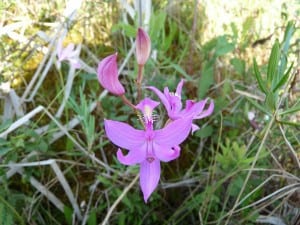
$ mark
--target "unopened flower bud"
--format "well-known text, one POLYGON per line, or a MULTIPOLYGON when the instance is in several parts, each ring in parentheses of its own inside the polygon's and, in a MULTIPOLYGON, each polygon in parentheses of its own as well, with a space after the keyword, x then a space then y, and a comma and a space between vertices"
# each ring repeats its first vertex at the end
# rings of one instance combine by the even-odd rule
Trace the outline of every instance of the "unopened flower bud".
POLYGON ((148 59, 150 54, 151 48, 151 43, 150 39, 148 35, 142 28, 138 28, 138 30, 136 38, 136 55, 137 61, 139 65, 144 65, 148 59))
POLYGON ((97 73, 98 79, 101 85, 111 93, 115 95, 122 95, 126 92, 123 86, 118 79, 117 57, 117 53, 114 54, 110 55, 105 58, 100 62, 98 66, 97 73))

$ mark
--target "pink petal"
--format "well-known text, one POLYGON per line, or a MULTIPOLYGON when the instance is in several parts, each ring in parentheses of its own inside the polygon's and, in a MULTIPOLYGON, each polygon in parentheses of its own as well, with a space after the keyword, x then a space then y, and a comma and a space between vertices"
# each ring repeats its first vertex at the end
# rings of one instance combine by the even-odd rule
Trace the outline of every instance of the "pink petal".
POLYGON ((186 101, 186 105, 185 109, 180 112, 180 115, 183 119, 184 117, 188 117, 192 116, 195 120, 196 118, 196 117, 202 113, 204 109, 208 99, 203 100, 198 102, 196 102, 192 100, 188 100, 186 101))
POLYGON ((123 154, 121 150, 122 149, 118 149, 117 153, 117 157, 120 162, 125 165, 132 165, 143 162, 146 158, 146 144, 139 149, 134 150, 130 150, 128 154, 125 157, 123 154))
POLYGON ((148 35, 142 28, 138 28, 138 30, 136 40, 136 55, 137 61, 139 65, 144 65, 148 59, 150 55, 151 47, 151 43, 150 39, 148 35))
POLYGON ((154 160, 150 162, 146 160, 141 163, 140 170, 140 185, 143 193, 144 199, 144 200, 146 203, 148 199, 157 186, 160 178, 160 162, 158 159, 154 159, 154 160))
POLYGON ((74 56, 73 54, 74 44, 72 43, 70 43, 67 47, 63 49, 59 58, 60 61, 62 61, 69 58, 70 57, 74 56))
POLYGON ((155 87, 153 86, 149 86, 146 88, 154 92, 158 97, 161 101, 165 107, 168 112, 170 108, 170 106, 169 101, 168 100, 164 94, 165 93, 163 93, 155 87))
POLYGON ((175 159, 179 157, 180 153, 180 148, 179 146, 171 147, 173 148, 161 146, 154 143, 153 146, 155 156, 160 160, 164 162, 168 162, 175 159))
POLYGON ((123 95, 125 92, 125 90, 121 83, 119 82, 118 77, 117 58, 117 54, 112 54, 101 61, 98 66, 97 73, 98 79, 101 85, 106 89, 113 94, 118 95, 123 95))
POLYGON ((140 102, 137 106, 136 104, 136 108, 140 110, 144 115, 147 114, 148 114, 148 110, 152 112, 151 113, 153 112, 154 108, 156 108, 160 103, 149 98, 145 98, 144 100, 140 101, 140 102))
POLYGON ((81 65, 78 59, 73 58, 69 58, 71 59, 68 59, 71 65, 76 69, 82 68, 81 67, 81 65))
POLYGON ((104 123, 106 134, 107 136, 110 140, 112 142, 116 145, 123 148, 131 150, 132 149, 137 149, 141 147, 145 142, 145 132, 140 130, 137 130, 125 123, 111 120, 105 120, 104 123))
POLYGON ((175 95, 170 95, 168 99, 169 99, 170 109, 168 112, 168 116, 173 120, 175 120, 179 118, 180 118, 180 111, 181 113, 182 103, 180 97, 179 97, 175 95))
MULTIPOLYGON (((175 120, 179 118, 179 113, 182 107, 181 96, 178 96, 175 92, 175 94, 170 92, 167 86, 166 88, 165 86, 164 90, 164 94, 166 97, 168 101, 169 105, 169 109, 167 109, 168 115, 172 120, 175 120)), ((180 87, 179 88, 180 90, 180 87)))
POLYGON ((187 100, 186 103, 186 105, 185 112, 189 114, 194 114, 195 116, 201 114, 206 104, 207 100, 207 99, 197 102, 195 102, 191 100, 187 100))
POLYGON ((183 142, 188 136, 192 125, 192 118, 187 118, 179 119, 172 122, 162 129, 154 131, 155 133, 154 139, 154 143, 158 144, 158 145, 171 147, 176 146, 183 142))
POLYGON ((182 78, 181 80, 178 84, 176 90, 176 95, 181 98, 182 87, 184 83, 184 81, 182 78))
POLYGON ((198 125, 194 124, 192 124, 192 131, 191 132, 192 134, 196 131, 200 129, 200 127, 198 125))
POLYGON ((214 103, 215 102, 211 101, 209 106, 208 109, 207 109, 203 111, 195 117, 193 118, 197 119, 201 119, 211 115, 213 113, 214 107, 214 103))

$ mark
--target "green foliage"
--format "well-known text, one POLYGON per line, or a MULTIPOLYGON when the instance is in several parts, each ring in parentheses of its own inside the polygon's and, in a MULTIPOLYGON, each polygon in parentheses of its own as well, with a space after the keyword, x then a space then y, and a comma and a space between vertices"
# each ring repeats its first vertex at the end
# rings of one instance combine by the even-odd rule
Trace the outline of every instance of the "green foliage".
POLYGON ((293 67, 293 62, 286 70, 287 64, 287 54, 288 48, 290 44, 290 40, 295 30, 295 26, 290 21, 287 26, 282 44, 281 45, 277 39, 272 48, 268 63, 266 79, 264 79, 258 68, 257 62, 254 58, 253 65, 254 73, 260 89, 265 95, 265 102, 269 112, 274 112, 278 105, 280 88, 287 84, 288 79, 291 75, 291 71, 293 67))
POLYGON ((12 225, 14 224, 13 217, 13 216, 6 206, 4 204, 0 203, 0 215, 1 219, 0 221, 0 225, 12 225))
POLYGON ((237 58, 232 58, 230 61, 231 64, 234 68, 238 74, 243 75, 245 74, 246 70, 246 64, 244 60, 237 58))
POLYGON ((90 113, 90 109, 89 108, 91 104, 91 101, 87 101, 82 89, 80 89, 80 95, 79 93, 80 100, 79 98, 80 102, 78 105, 76 102, 73 98, 69 98, 69 102, 70 108, 71 108, 75 111, 79 118, 82 125, 82 128, 86 138, 87 146, 88 150, 92 149, 96 136, 95 127, 95 120, 94 116, 90 113))
POLYGON ((71 225, 72 224, 73 210, 67 206, 64 206, 64 214, 67 224, 71 225))
POLYGON ((214 82, 215 63, 218 58, 223 56, 231 52, 235 49, 235 43, 233 37, 226 35, 222 35, 210 41, 203 46, 205 60, 207 61, 203 62, 201 73, 201 76, 198 81, 199 82, 198 91, 198 98, 204 98, 204 97, 207 93, 210 87, 214 82))
POLYGON ((230 143, 229 139, 226 140, 226 145, 221 145, 222 152, 216 154, 216 163, 218 163, 220 168, 220 171, 224 172, 225 174, 238 170, 249 167, 254 158, 247 156, 246 146, 241 146, 236 142, 230 143))

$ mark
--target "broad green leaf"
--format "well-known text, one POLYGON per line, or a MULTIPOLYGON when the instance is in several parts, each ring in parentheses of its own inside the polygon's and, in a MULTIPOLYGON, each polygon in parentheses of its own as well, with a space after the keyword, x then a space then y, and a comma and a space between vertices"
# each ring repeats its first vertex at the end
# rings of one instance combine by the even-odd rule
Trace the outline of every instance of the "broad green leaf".
POLYGON ((235 44, 228 41, 227 37, 225 36, 220 36, 217 40, 216 51, 215 49, 215 54, 217 57, 220 56, 224 55, 234 50, 235 48, 235 44))
POLYGON ((0 125, 0 132, 2 132, 8 128, 12 123, 12 120, 10 119, 5 121, 0 125))
POLYGON ((268 64, 267 75, 267 84, 270 88, 274 81, 275 82, 279 80, 277 76, 278 76, 278 66, 280 55, 280 45, 277 39, 274 45, 273 45, 271 53, 268 64))
POLYGON ((238 58, 234 58, 230 60, 231 65, 233 66, 237 73, 241 74, 242 76, 245 72, 245 61, 238 58))
POLYGON ((0 156, 2 157, 3 156, 10 151, 14 149, 10 147, 1 147, 0 152, 0 156))
POLYGON ((261 90, 262 91, 266 94, 268 91, 266 85, 266 84, 262 79, 261 73, 260 72, 258 68, 257 62, 256 61, 254 57, 253 61, 253 65, 254 73, 256 77, 259 87, 261 90))
POLYGON ((200 129, 197 131, 196 130, 195 136, 202 138, 205 138, 211 136, 213 132, 213 130, 212 126, 208 126, 204 127, 200 129))
POLYGON ((216 47, 217 43, 217 38, 215 38, 205 43, 202 48, 203 52, 207 54, 209 53, 216 47))

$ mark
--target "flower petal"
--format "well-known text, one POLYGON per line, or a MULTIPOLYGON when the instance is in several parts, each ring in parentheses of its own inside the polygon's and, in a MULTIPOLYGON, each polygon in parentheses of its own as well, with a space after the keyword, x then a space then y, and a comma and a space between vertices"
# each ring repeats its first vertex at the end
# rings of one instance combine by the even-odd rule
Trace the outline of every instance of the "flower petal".
POLYGON ((155 133, 154 139, 154 143, 158 144, 158 145, 171 147, 176 146, 183 142, 187 137, 191 129, 192 123, 192 118, 188 117, 188 118, 179 119, 172 122, 162 129, 154 131, 155 133))
POLYGON ((214 107, 214 103, 215 102, 211 101, 209 106, 208 109, 204 110, 198 115, 195 117, 193 118, 196 119, 201 119, 211 115, 213 113, 214 107))
POLYGON ((151 49, 151 43, 150 38, 147 33, 147 32, 142 29, 143 28, 138 28, 138 30, 136 38, 136 55, 137 61, 139 65, 144 65, 148 59, 150 55, 151 49))
POLYGON ((149 98, 146 98, 141 101, 140 102, 140 103, 136 105, 136 108, 140 110, 143 114, 144 116, 147 120, 151 120, 152 122, 152 116, 154 108, 156 108, 160 103, 149 98))
POLYGON ((180 153, 180 147, 178 146, 172 147, 172 148, 159 145, 158 145, 154 143, 153 146, 155 156, 160 160, 164 162, 168 162, 175 159, 179 157, 180 153))
POLYGON ((198 125, 194 124, 192 124, 192 131, 191 132, 192 134, 196 131, 200 129, 200 127, 198 125))
POLYGON ((165 107, 168 112, 170 109, 170 104, 167 98, 164 94, 165 93, 163 93, 155 87, 153 86, 150 86, 146 87, 146 88, 154 92, 158 97, 161 101, 165 107))
POLYGON ((81 67, 81 65, 78 59, 74 58, 70 58, 68 59, 71 65, 76 69, 82 68, 81 67))
POLYGON ((127 155, 125 157, 123 154, 120 148, 118 149, 117 153, 117 157, 120 162, 121 163, 125 165, 132 165, 143 162, 146 158, 146 151, 145 147, 142 147, 139 149, 129 151, 127 155))
POLYGON ((97 71, 98 80, 103 87, 113 94, 118 95, 123 95, 125 92, 125 90, 121 83, 119 82, 118 77, 117 58, 117 54, 115 53, 105 58, 99 63, 97 71))
POLYGON ((123 148, 128 149, 137 149, 141 147, 145 142, 145 132, 140 130, 135 129, 129 125, 125 123, 111 120, 105 120, 104 123, 106 134, 107 136, 110 140, 112 142, 116 145, 123 148))
POLYGON ((188 100, 186 101, 186 105, 185 109, 181 111, 181 117, 187 117, 191 116, 194 117, 202 113, 203 110, 206 104, 207 100, 206 98, 205 100, 204 100, 197 102, 196 102, 192 100, 188 100))
POLYGON ((182 78, 181 81, 178 83, 175 94, 180 98, 181 98, 182 87, 184 83, 184 81, 182 78))
POLYGON ((143 193, 144 199, 144 200, 146 203, 148 199, 157 186, 160 178, 160 162, 158 159, 154 159, 154 160, 150 162, 146 160, 141 163, 140 170, 140 185, 143 193))
POLYGON ((175 95, 170 95, 168 99, 169 99, 170 109, 168 112, 168 116, 173 120, 175 120, 179 118, 181 118, 180 112, 181 112, 182 105, 180 97, 179 97, 175 95))
POLYGON ((74 45, 73 43, 70 43, 66 48, 62 49, 59 59, 61 61, 62 61, 69 58, 70 57, 72 57, 73 50, 75 46, 74 45))

